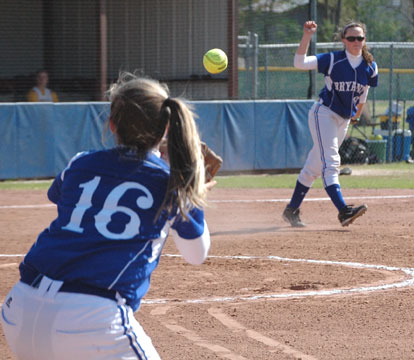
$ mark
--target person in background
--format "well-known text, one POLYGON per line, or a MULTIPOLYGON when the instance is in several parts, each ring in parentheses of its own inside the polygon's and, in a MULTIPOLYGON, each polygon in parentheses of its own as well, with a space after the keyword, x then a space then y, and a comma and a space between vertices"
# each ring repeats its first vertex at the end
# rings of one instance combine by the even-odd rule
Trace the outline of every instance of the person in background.
POLYGON ((414 106, 412 106, 407 109, 407 113, 406 122, 407 122, 409 126, 409 130, 411 131, 411 145, 410 158, 406 161, 413 164, 414 160, 413 162, 414 157, 414 106))
POLYGON ((338 177, 339 173, 340 160, 339 149, 346 135, 349 124, 358 124, 367 98, 369 87, 377 87, 378 77, 378 68, 366 45, 366 28, 364 24, 356 22, 351 22, 344 26, 340 33, 341 40, 344 46, 344 50, 310 56, 306 55, 311 38, 317 29, 317 24, 313 21, 306 21, 303 27, 303 36, 294 58, 294 67, 304 70, 316 70, 320 73, 324 74, 325 84, 319 95, 319 101, 314 104, 308 113, 308 121, 313 143, 313 147, 310 151, 304 166, 300 173, 290 202, 285 209, 282 216, 293 227, 305 227, 299 216, 299 208, 308 191, 316 179, 321 176, 326 191, 338 211, 338 220, 342 226, 348 226, 357 218, 364 214, 367 209, 366 205, 355 206, 347 205, 343 197, 338 177))
POLYGON ((30 102, 57 102, 59 101, 56 93, 47 87, 49 79, 48 73, 44 70, 39 70, 41 71, 36 72, 36 85, 29 92, 26 99, 30 102))
POLYGON ((160 261, 161 253, 169 233, 183 259, 192 265, 200 265, 206 259, 210 246, 210 234, 204 216, 207 192, 216 181, 205 182, 205 171, 199 136, 191 109, 182 99, 169 97, 168 88, 157 81, 124 72, 109 91, 110 109, 109 126, 116 139, 117 146, 110 149, 78 153, 55 179, 48 192, 49 199, 57 205, 58 216, 38 237, 20 265, 20 280, 6 297, 2 310, 2 325, 9 346, 18 359, 48 360, 145 359, 155 360, 160 358, 150 339, 134 316, 149 288, 151 275, 160 261), (158 145, 168 133, 168 163, 161 158, 158 145))

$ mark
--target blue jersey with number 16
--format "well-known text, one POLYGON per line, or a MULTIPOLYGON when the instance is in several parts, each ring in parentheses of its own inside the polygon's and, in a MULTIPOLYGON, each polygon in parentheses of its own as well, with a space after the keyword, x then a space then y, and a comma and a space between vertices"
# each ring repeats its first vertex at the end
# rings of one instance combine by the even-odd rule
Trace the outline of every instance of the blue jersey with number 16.
POLYGON ((189 213, 190 222, 184 222, 176 212, 167 214, 164 210, 156 220, 156 215, 165 197, 169 175, 169 167, 156 153, 151 152, 142 160, 137 159, 136 155, 125 148, 116 148, 108 150, 80 153, 74 157, 64 171, 57 176, 48 192, 48 199, 57 204, 58 216, 47 229, 42 232, 24 259, 25 263, 32 266, 41 273, 55 280, 78 282, 106 289, 118 291, 135 311, 138 308, 142 297, 148 291, 151 273, 157 266, 162 249, 170 227, 174 229, 180 237, 190 241, 202 235, 204 230, 204 212, 199 209, 192 209, 189 213))

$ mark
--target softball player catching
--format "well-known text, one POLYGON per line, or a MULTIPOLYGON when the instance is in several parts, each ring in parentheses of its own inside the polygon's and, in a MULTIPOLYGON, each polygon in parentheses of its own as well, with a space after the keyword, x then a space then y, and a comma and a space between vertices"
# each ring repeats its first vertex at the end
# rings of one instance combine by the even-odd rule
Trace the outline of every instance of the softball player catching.
POLYGON ((294 66, 299 69, 308 70, 316 69, 325 76, 325 86, 319 94, 319 101, 313 105, 309 112, 308 122, 313 141, 313 146, 299 175, 293 195, 290 202, 283 212, 283 218, 294 227, 304 227, 305 225, 300 218, 300 206, 308 191, 317 177, 321 176, 326 191, 339 212, 338 218, 342 226, 347 226, 366 212, 368 206, 364 205, 355 207, 345 204, 338 178, 340 162, 339 148, 345 137, 350 122, 357 123, 367 98, 369 88, 377 86, 378 78, 378 68, 366 46, 366 27, 363 23, 352 22, 343 27, 341 35, 345 50, 319 54, 315 56, 306 56, 311 37, 316 32, 317 24, 313 21, 307 21, 304 25, 302 38, 294 58, 294 66))
POLYGON ((58 216, 39 236, 19 267, 21 279, 8 294, 2 307, 2 323, 9 346, 18 359, 48 360, 83 359, 159 359, 159 355, 133 314, 139 308, 141 300, 148 290, 152 273, 158 264, 163 246, 170 231, 178 249, 186 261, 192 264, 201 264, 206 258, 210 245, 210 237, 202 208, 206 200, 206 192, 215 182, 206 183, 200 141, 192 113, 185 103, 176 98, 169 98, 168 89, 156 81, 137 77, 131 74, 124 74, 109 90, 111 105, 109 124, 119 146, 108 150, 83 152, 76 155, 56 178, 48 191, 49 200, 57 204, 58 216), (161 157, 158 150, 159 142, 168 133, 169 166, 161 157))

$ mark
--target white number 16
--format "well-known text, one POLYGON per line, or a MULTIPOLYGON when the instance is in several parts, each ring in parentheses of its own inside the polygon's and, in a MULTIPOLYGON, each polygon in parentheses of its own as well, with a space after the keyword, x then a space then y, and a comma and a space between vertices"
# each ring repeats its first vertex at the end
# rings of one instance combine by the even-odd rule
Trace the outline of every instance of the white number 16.
MULTIPOLYGON (((143 191, 144 195, 138 197, 136 201, 139 208, 144 209, 150 208, 153 204, 153 199, 152 195, 147 188, 140 184, 135 182, 124 182, 113 189, 108 195, 101 210, 94 218, 97 231, 105 237, 111 239, 129 239, 139 234, 139 229, 141 221, 137 213, 127 207, 119 205, 118 202, 127 190, 134 189, 143 191), (130 221, 126 224, 123 233, 116 233, 112 232, 108 229, 108 225, 111 221, 112 215, 118 212, 123 213, 130 217, 130 221)), ((80 184, 79 187, 83 189, 79 200, 71 216, 70 222, 61 229, 82 233, 84 230, 81 226, 82 219, 85 213, 92 205, 92 197, 99 184, 101 177, 97 176, 89 182, 80 184)))

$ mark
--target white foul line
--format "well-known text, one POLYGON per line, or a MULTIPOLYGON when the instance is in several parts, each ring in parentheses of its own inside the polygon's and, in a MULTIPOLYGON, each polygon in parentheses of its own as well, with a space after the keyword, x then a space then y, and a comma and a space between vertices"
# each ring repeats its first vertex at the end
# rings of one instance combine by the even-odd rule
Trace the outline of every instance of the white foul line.
MULTIPOLYGON (((288 202, 292 199, 246 199, 214 200, 209 200, 210 203, 246 203, 269 202, 288 202)), ((378 199, 382 200, 391 199, 407 199, 414 198, 414 194, 412 195, 393 195, 371 196, 363 196, 345 197, 345 200, 363 200, 361 199, 370 200, 374 200, 378 199)), ((14 209, 37 208, 43 208, 56 207, 56 204, 35 204, 31 205, 0 205, 0 209, 14 209)), ((323 198, 305 198, 304 200, 305 202, 320 201, 332 201, 328 196, 323 198)))
MULTIPOLYGON (((281 299, 296 298, 312 296, 329 296, 341 294, 351 294, 356 293, 381 291, 394 288, 400 288, 414 286, 414 268, 393 267, 384 265, 365 264, 359 263, 323 260, 301 259, 295 259, 276 256, 216 256, 212 255, 207 258, 218 259, 225 259, 232 260, 236 259, 247 260, 264 260, 284 262, 296 262, 325 265, 343 266, 347 267, 365 269, 384 270, 388 271, 403 272, 409 277, 402 281, 375 286, 369 286, 346 289, 334 289, 328 290, 292 292, 288 293, 266 294, 250 296, 216 297, 212 297, 200 299, 176 300, 178 299, 156 299, 142 300, 142 304, 161 304, 172 303, 176 304, 181 303, 187 304, 192 303, 209 303, 213 302, 246 301, 251 301, 263 299, 281 299)), ((0 257, 20 257, 26 255, 20 254, 0 254, 0 257)), ((181 255, 175 254, 164 254, 161 256, 170 257, 181 257, 181 255)))
POLYGON ((2 205, 1 204, 0 209, 18 209, 23 208, 21 209, 28 208, 41 208, 56 207, 56 204, 37 204, 39 205, 34 204, 36 205, 2 205))
MULTIPOLYGON (((292 200, 290 199, 247 199, 241 200, 243 199, 225 200, 209 200, 209 202, 214 203, 246 203, 269 202, 289 202, 292 200)), ((372 200, 379 199, 383 200, 388 199, 405 199, 414 198, 414 195, 390 195, 386 196, 363 196, 345 197, 344 200, 359 200, 363 199, 368 200, 372 200)), ((332 201, 328 196, 323 198, 305 198, 304 200, 305 202, 318 201, 332 201)))
POLYGON ((26 255, 24 254, 0 254, 0 257, 23 257, 26 255))
MULTIPOLYGON (((312 296, 330 296, 334 295, 381 291, 394 288, 398 288, 414 286, 414 268, 407 268, 393 267, 382 265, 377 265, 349 262, 331 261, 304 259, 297 259, 285 258, 277 256, 208 256, 208 258, 225 259, 245 259, 250 260, 255 259, 276 261, 285 262, 295 262, 310 263, 324 265, 332 265, 350 267, 354 268, 384 270, 404 272, 408 277, 408 279, 393 283, 374 286, 369 286, 346 289, 339 289, 312 291, 307 291, 291 293, 264 294, 260 295, 248 296, 218 297, 213 297, 198 299, 191 299, 179 301, 176 299, 152 299, 142 301, 143 304, 151 304, 182 303, 186 304, 197 303, 225 302, 238 301, 253 301, 263 299, 281 299, 296 298, 312 296)), ((166 254, 162 256, 173 257, 181 257, 180 255, 166 254)))

